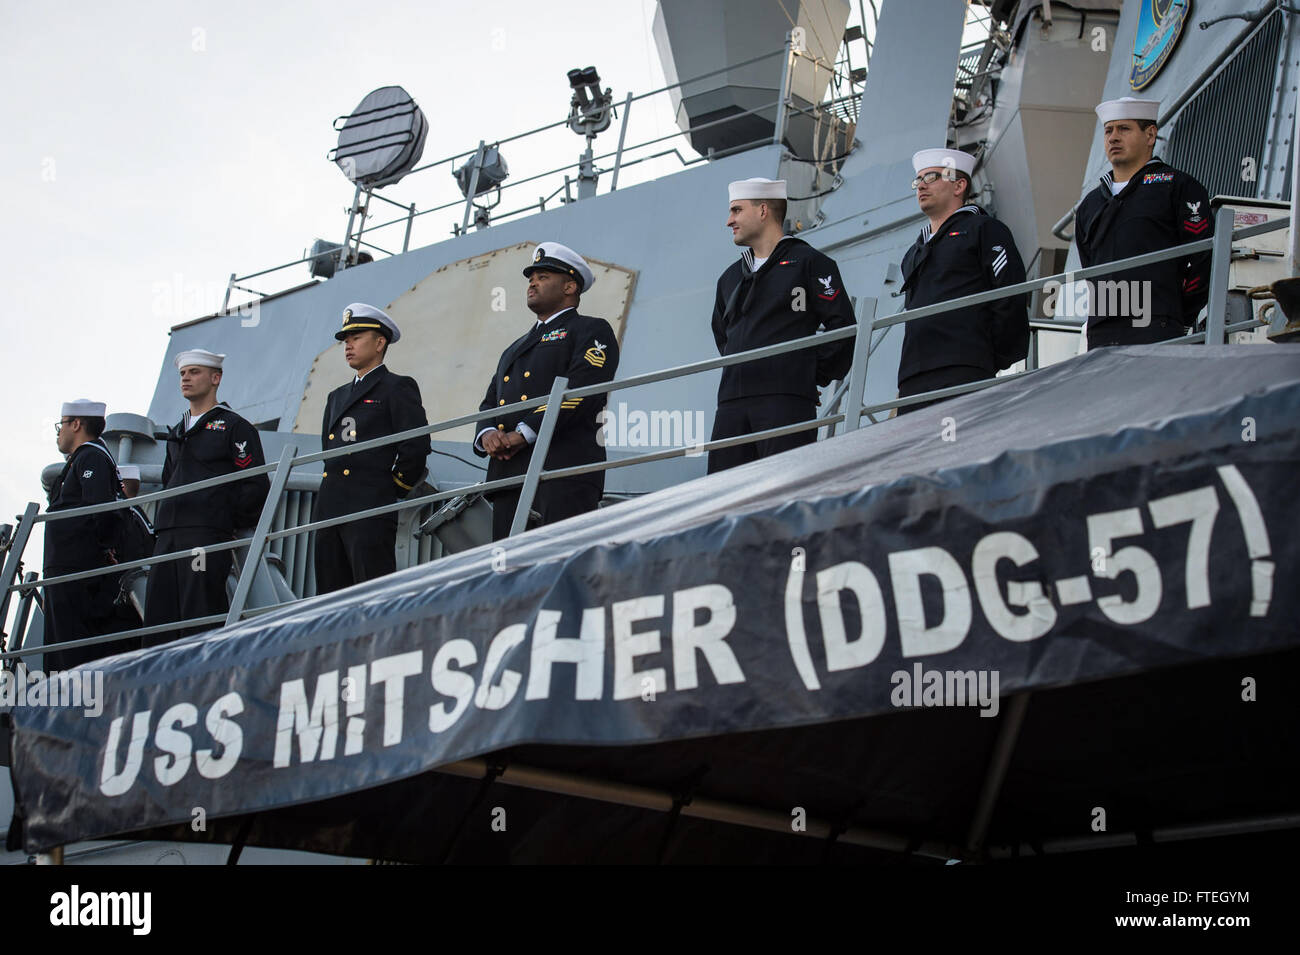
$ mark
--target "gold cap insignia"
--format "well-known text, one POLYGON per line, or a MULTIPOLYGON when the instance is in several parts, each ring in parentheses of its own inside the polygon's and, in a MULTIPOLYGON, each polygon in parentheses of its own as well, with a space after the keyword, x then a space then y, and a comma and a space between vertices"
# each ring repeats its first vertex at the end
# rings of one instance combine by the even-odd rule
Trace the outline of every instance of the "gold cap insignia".
POLYGON ((543 247, 539 246, 536 251, 534 257, 534 262, 540 262, 544 256, 544 252, 543 247))

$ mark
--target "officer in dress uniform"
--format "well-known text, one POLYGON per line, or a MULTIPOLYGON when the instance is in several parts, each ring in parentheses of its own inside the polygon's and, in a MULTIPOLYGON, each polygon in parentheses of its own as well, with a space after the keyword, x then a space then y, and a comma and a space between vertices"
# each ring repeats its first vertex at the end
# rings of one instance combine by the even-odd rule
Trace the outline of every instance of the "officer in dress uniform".
MULTIPOLYGON (((554 241, 537 245, 530 264, 522 271, 527 280, 527 306, 536 316, 534 327, 504 350, 480 407, 481 412, 548 394, 555 377, 567 376, 570 389, 613 380, 619 361, 619 348, 611 327, 605 320, 578 313, 579 297, 590 289, 595 279, 586 261, 574 251, 554 241)), ((474 446, 476 454, 490 456, 487 481, 525 474, 546 408, 545 404, 533 410, 480 419, 474 446)), ((604 447, 598 440, 600 414, 606 406, 606 394, 563 399, 544 466, 547 471, 606 460, 604 447)), ((570 478, 540 481, 532 507, 545 525, 596 509, 604 489, 604 472, 596 472, 570 478)), ((492 495, 494 541, 508 537, 520 494, 517 488, 492 495)))
MULTIPOLYGON (((912 309, 1025 282, 1025 268, 1008 227, 968 200, 975 157, 961 150, 927 149, 913 154, 917 202, 929 221, 903 259, 905 309, 912 309)), ((900 398, 994 377, 996 372, 1026 357, 1030 337, 1025 295, 1018 295, 906 323, 898 376, 900 398)), ((901 414, 935 403, 931 401, 898 409, 901 414)))
MULTIPOLYGON (((723 272, 717 283, 712 328, 719 353, 724 356, 815 334, 819 327, 831 330, 854 324, 855 318, 835 261, 803 241, 783 233, 787 202, 786 181, 757 178, 729 183, 729 225, 736 245, 743 247, 740 259, 723 272)), ((817 410, 818 388, 847 374, 852 358, 852 339, 723 368, 711 440, 732 437, 813 419, 817 410)), ((817 431, 811 430, 709 452, 709 474, 813 442, 817 431)))
MULTIPOLYGON (((1214 227, 1207 191, 1196 179, 1154 157, 1159 102, 1125 97, 1097 105, 1096 112, 1102 123, 1106 155, 1113 168, 1076 208, 1075 239, 1084 268, 1211 237, 1214 227)), ((1089 283, 1091 290, 1087 330, 1088 348, 1151 343, 1181 336, 1195 325, 1197 315, 1207 302, 1211 253, 1207 251, 1103 276, 1089 283)))
MULTIPOLYGON (((264 474, 159 501, 155 521, 157 536, 154 554, 200 549, 194 556, 151 565, 146 593, 145 626, 149 626, 226 612, 230 608, 225 584, 233 562, 231 550, 208 552, 202 548, 234 539, 240 530, 255 527, 269 489, 269 478, 264 474)), ((259 436, 253 425, 216 398, 225 356, 196 348, 181 352, 176 358, 182 396, 188 400, 189 410, 167 434, 162 480, 164 488, 169 489, 261 466, 265 461, 259 436)), ((145 646, 157 646, 215 625, 164 632, 143 636, 145 646)))
MULTIPOLYGON (((344 343, 344 357, 354 372, 353 380, 329 393, 322 420, 322 450, 330 450, 425 426, 427 421, 416 379, 393 373, 383 364, 388 347, 400 339, 400 329, 382 309, 356 302, 344 310, 342 326, 334 337, 344 343)), ((428 433, 404 441, 327 460, 312 520, 322 520, 395 503, 422 481, 431 447, 428 433)), ((395 572, 396 512, 318 530, 315 534, 315 572, 318 593, 326 593, 395 572)))
MULTIPOLYGON (((50 491, 47 511, 54 512, 117 500, 120 484, 115 463, 101 436, 105 427, 106 404, 83 399, 64 403, 56 430, 58 450, 67 456, 65 465, 50 491)), ((121 630, 113 609, 121 575, 113 574, 43 588, 43 604, 46 646, 121 630)), ((122 511, 112 511, 46 523, 42 574, 46 578, 100 568, 118 562, 115 549, 122 511)), ((126 641, 46 653, 43 660, 47 670, 63 670, 132 648, 126 641)))

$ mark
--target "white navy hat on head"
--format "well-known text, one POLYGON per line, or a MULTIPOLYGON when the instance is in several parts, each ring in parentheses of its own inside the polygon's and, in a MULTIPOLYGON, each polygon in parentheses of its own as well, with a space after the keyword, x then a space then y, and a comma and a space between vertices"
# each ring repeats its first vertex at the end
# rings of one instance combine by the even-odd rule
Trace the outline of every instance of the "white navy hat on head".
POLYGON ((1123 119, 1156 121, 1158 117, 1160 101, 1144 100, 1126 96, 1118 99, 1102 102, 1094 110, 1103 124, 1123 119))
POLYGON ((590 289, 594 283, 594 276, 585 259, 570 248, 555 242, 545 242, 539 244, 534 251, 531 263, 523 269, 523 275, 527 277, 537 270, 547 270, 571 276, 578 280, 581 286, 580 292, 584 293, 590 289))
POLYGON ((973 173, 976 161, 973 155, 964 151, 942 148, 933 148, 917 151, 912 158, 912 162, 915 173, 919 174, 922 170, 937 167, 951 168, 969 176, 973 173))
POLYGON ((201 349, 192 349, 180 352, 173 361, 177 369, 193 366, 211 367, 220 370, 226 354, 219 354, 201 349))
POLYGON ((787 200, 787 185, 785 180, 775 180, 763 178, 750 178, 729 183, 728 189, 729 201, 746 200, 778 199, 787 200))
POLYGON ((79 399, 63 403, 61 407, 61 417, 106 417, 106 403, 84 399, 79 399))
POLYGON ((336 339, 342 341, 349 333, 368 330, 377 331, 385 336, 390 344, 396 343, 400 338, 400 330, 388 314, 379 308, 363 303, 352 303, 343 312, 342 328, 334 335, 336 339))
POLYGON ((118 466, 118 472, 120 479, 124 481, 129 480, 141 481, 139 466, 136 465, 124 464, 118 466))

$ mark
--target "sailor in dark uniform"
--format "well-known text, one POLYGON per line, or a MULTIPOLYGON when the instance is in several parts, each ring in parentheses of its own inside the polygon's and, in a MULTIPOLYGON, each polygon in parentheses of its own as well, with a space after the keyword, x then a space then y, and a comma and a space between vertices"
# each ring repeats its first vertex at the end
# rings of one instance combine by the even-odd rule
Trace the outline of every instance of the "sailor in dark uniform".
MULTIPOLYGON (((101 436, 105 427, 105 404, 84 399, 63 404, 60 422, 56 428, 58 450, 68 459, 49 493, 49 513, 113 501, 119 498, 120 483, 115 463, 101 436)), ((113 611, 120 578, 119 573, 45 587, 43 593, 46 646, 100 635, 122 629, 113 611)), ((118 562, 115 549, 122 511, 112 511, 46 523, 42 575, 47 578, 104 567, 118 562)), ((45 670, 63 670, 132 648, 116 642, 44 654, 45 670)))
MULTIPOLYGON (((1211 237, 1215 228, 1207 191, 1197 180, 1154 157, 1159 103, 1126 97, 1102 103, 1095 109, 1103 126, 1105 151, 1113 169, 1101 177, 1101 184, 1080 202, 1075 215, 1075 239, 1084 268, 1211 237)), ((1103 276, 1089 282, 1088 348, 1157 342, 1186 334, 1207 302, 1211 253, 1206 251, 1103 276)))
MULTIPOLYGON (((913 309, 1025 282, 1025 268, 1008 227, 968 200, 975 157, 961 150, 925 149, 913 155, 918 205, 930 220, 903 259, 905 309, 913 309)), ((1029 339, 1026 296, 1022 294, 906 323, 898 374, 899 398, 994 377, 997 372, 1026 357, 1029 339)), ((898 409, 901 414, 935 403, 931 401, 898 409)))
MULTIPOLYGON (((835 261, 801 240, 783 233, 787 197, 785 181, 754 178, 729 184, 729 226, 735 244, 743 247, 741 258, 724 271, 718 280, 711 326, 719 353, 724 356, 815 334, 819 328, 831 330, 854 324, 855 318, 835 261)), ((756 432, 812 419, 816 412, 819 387, 847 374, 852 358, 852 339, 723 368, 711 440, 756 432)), ((789 435, 709 452, 709 474, 816 441, 816 428, 789 435)))
MULTIPOLYGON (((153 555, 156 540, 152 523, 137 504, 120 511, 122 524, 118 527, 120 545, 117 554, 119 563, 145 559, 153 555)), ((142 626, 144 589, 147 585, 148 567, 125 571, 114 605, 114 616, 119 625, 115 629, 134 629, 142 626)), ((130 499, 137 497, 141 486, 141 473, 138 465, 122 464, 117 469, 124 497, 130 499)))
MULTIPOLYGON (((590 289, 595 279, 586 261, 574 251, 553 241, 539 244, 523 274, 528 278, 527 305, 537 318, 531 330, 504 350, 480 407, 481 412, 548 394, 555 377, 567 376, 569 389, 613 380, 619 361, 619 349, 612 328, 605 320, 578 314, 579 297, 590 289)), ((490 456, 487 481, 525 474, 546 408, 544 404, 536 409, 480 419, 474 446, 476 454, 490 456)), ((597 440, 601 427, 599 415, 607 405, 606 394, 563 399, 544 466, 547 471, 606 460, 604 446, 597 440)), ((540 481, 532 506, 543 525, 595 510, 605 488, 603 471, 570 478, 540 481)), ((520 494, 517 488, 492 495, 494 541, 508 537, 520 494)))
MULTIPOLYGON (((344 357, 354 372, 353 380, 331 392, 326 402, 321 430, 322 450, 330 450, 425 426, 427 421, 416 379, 392 373, 384 364, 388 347, 400 339, 400 329, 382 309, 356 302, 344 310, 342 326, 334 337, 344 343, 344 357)), ((322 520, 391 504, 406 496, 423 478, 431 445, 428 433, 393 444, 328 459, 312 520, 322 520)), ((318 530, 315 534, 315 568, 317 593, 327 593, 395 572, 396 512, 318 530)))
MULTIPOLYGON (((239 531, 255 527, 269 489, 269 478, 264 474, 159 501, 154 525, 157 532, 155 554, 190 550, 194 556, 152 565, 146 592, 145 626, 222 613, 230 609, 225 584, 233 562, 231 550, 208 552, 205 547, 234 539, 239 531)), ((180 353, 176 358, 182 396, 188 400, 190 409, 168 433, 162 483, 168 489, 261 466, 265 463, 260 438, 253 425, 216 398, 225 356, 197 348, 180 353)), ((145 646, 156 646, 217 625, 175 630, 143 636, 145 646)))

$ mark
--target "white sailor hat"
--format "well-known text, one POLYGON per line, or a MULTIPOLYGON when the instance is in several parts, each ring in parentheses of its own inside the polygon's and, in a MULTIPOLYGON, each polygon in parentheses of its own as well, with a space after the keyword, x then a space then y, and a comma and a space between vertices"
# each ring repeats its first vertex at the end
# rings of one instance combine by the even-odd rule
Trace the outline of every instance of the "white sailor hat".
POLYGON ((523 269, 523 276, 528 277, 536 270, 547 270, 571 276, 579 281, 581 294, 587 292, 594 283, 594 276, 586 261, 582 256, 565 246, 555 242, 545 242, 539 244, 534 251, 531 263, 523 269))
POLYGON ((964 151, 942 148, 932 148, 918 151, 911 157, 915 173, 919 174, 922 170, 937 167, 951 168, 969 176, 973 173, 976 161, 975 156, 964 151))
POLYGON ((199 366, 208 367, 220 370, 226 354, 218 354, 202 349, 190 349, 179 353, 174 360, 175 368, 180 369, 191 366, 199 366))
POLYGON ((126 464, 118 465, 118 472, 120 479, 124 481, 129 480, 141 481, 140 468, 136 465, 126 464))
POLYGON ((729 201, 734 201, 742 199, 749 200, 776 199, 784 200, 788 198, 787 193, 787 185, 785 180, 775 180, 757 177, 748 179, 730 182, 728 187, 729 201))
POLYGON ((400 338, 400 330, 387 313, 380 309, 364 303, 353 303, 344 310, 342 326, 335 335, 336 339, 342 341, 349 333, 368 330, 377 331, 388 339, 389 344, 396 343, 400 338))
POLYGON ((1102 124, 1122 119, 1157 121, 1160 105, 1160 101, 1144 100, 1126 96, 1118 99, 1103 102, 1094 108, 1102 124))
POLYGON ((106 403, 85 399, 80 399, 63 403, 61 407, 61 417, 106 417, 106 403))

